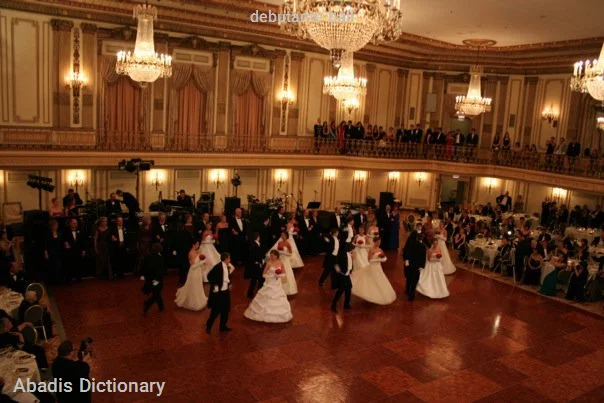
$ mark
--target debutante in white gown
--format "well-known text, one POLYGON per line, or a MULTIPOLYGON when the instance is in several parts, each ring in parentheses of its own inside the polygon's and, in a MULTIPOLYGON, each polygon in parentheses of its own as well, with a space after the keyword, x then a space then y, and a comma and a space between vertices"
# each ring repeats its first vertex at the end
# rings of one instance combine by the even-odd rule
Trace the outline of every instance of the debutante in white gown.
POLYGON ((175 301, 177 306, 188 310, 199 311, 203 309, 207 304, 207 298, 204 291, 203 284, 203 271, 205 260, 203 262, 197 256, 191 267, 190 267, 185 284, 177 290, 175 301))
POLYGON ((270 267, 264 276, 265 280, 264 284, 258 292, 244 313, 245 317, 255 321, 271 323, 285 323, 291 321, 293 317, 290 305, 282 285, 282 279, 286 274, 276 274, 277 268, 270 267))
MULTIPOLYGON (((386 261, 387 257, 380 257, 377 254, 369 260, 369 264, 359 270, 354 269, 350 276, 352 284, 352 294, 362 299, 375 304, 384 305, 393 303, 396 299, 396 293, 384 273, 382 268, 381 263, 386 261)), ((355 247, 355 252, 358 250, 355 247)))
MULTIPOLYGON (((289 237, 288 241, 290 245, 292 250, 290 258, 291 267, 296 269, 304 267, 304 263, 299 252, 295 240, 296 234, 292 229, 288 231, 289 237)), ((277 249, 280 241, 281 243, 281 239, 278 239, 271 249, 277 249)))
POLYGON ((440 260, 433 252, 429 252, 429 258, 424 269, 420 271, 420 276, 416 291, 432 299, 439 299, 449 297, 449 292, 446 283, 445 278, 440 260))
MULTIPOLYGON (((288 296, 297 294, 298 291, 296 282, 290 259, 291 259, 291 255, 288 251, 280 250, 275 246, 273 249, 278 251, 280 256, 279 257, 284 266, 283 268, 285 271, 285 275, 282 279, 282 286, 285 292, 288 296)), ((270 259, 270 252, 266 254, 267 260, 270 259)))
POLYGON ((369 244, 367 236, 363 235, 357 235, 354 240, 354 245, 355 247, 352 253, 353 259, 353 272, 359 270, 363 269, 369 265, 368 255, 368 251, 372 246, 369 244))
POLYGON ((437 246, 441 249, 442 253, 441 263, 444 275, 449 275, 455 273, 456 268, 451 259, 448 250, 446 243, 446 236, 440 234, 436 234, 437 242, 437 246))
POLYGON ((203 278, 204 282, 208 282, 207 277, 209 272, 220 260, 220 255, 216 249, 214 245, 214 239, 212 235, 207 235, 202 241, 200 247, 200 251, 205 257, 204 265, 203 270, 203 278))

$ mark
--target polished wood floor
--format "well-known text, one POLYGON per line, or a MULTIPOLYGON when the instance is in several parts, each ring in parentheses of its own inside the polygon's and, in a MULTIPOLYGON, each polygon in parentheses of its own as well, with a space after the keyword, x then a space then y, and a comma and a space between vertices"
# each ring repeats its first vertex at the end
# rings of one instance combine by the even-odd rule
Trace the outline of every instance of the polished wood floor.
POLYGON ((400 258, 392 251, 384 268, 398 295, 398 300, 390 306, 375 306, 352 297, 352 310, 336 315, 329 311, 330 289, 317 286, 322 257, 308 258, 304 268, 296 273, 299 293, 291 302, 294 318, 290 324, 276 325, 253 323, 242 316, 249 301, 244 297, 247 286, 239 269, 234 276, 233 305, 230 323, 233 333, 206 335, 203 328, 209 312, 190 312, 176 308, 172 302, 176 288, 176 275, 168 276, 164 293, 166 312, 159 313, 155 307, 146 318, 142 314, 141 282, 133 277, 113 282, 94 280, 55 289, 55 297, 68 338, 76 342, 88 335, 95 339, 95 364, 93 376, 98 380, 116 379, 120 381, 167 381, 162 398, 140 394, 94 394, 94 402, 253 402, 257 401, 286 402, 543 402, 552 401, 601 402, 604 396, 604 323, 602 319, 551 300, 463 270, 447 277, 451 295, 447 300, 437 301, 418 296, 412 304, 403 297, 404 283, 400 258))

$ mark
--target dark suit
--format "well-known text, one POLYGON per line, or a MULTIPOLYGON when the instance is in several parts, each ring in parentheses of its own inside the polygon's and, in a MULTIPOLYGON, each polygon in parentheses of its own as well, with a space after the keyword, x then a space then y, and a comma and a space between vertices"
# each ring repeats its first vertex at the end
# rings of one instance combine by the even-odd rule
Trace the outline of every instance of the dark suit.
POLYGON ((107 216, 115 215, 120 216, 122 212, 121 208, 121 204, 119 200, 112 200, 110 199, 106 201, 106 212, 107 216))
POLYGON ((123 201, 129 211, 129 225, 132 226, 138 224, 136 216, 136 213, 140 211, 140 208, 138 200, 131 193, 127 192, 123 192, 122 195, 123 201))
MULTIPOLYGON (((326 249, 326 254, 324 258, 323 265, 323 271, 321 275, 319 280, 319 284, 322 285, 330 274, 334 271, 334 267, 337 262, 337 257, 333 255, 334 250, 335 246, 335 241, 333 236, 329 235, 326 239, 327 244, 326 249)), ((342 243, 338 241, 340 250, 342 247, 342 243)))
POLYGON ((358 213, 353 216, 356 230, 358 231, 359 227, 366 224, 367 222, 367 218, 366 214, 362 214, 358 213))
POLYGON ((191 209, 193 209, 193 202, 191 196, 187 195, 183 196, 178 195, 177 200, 178 205, 184 208, 191 209))
POLYGON ((86 362, 80 361, 75 361, 62 357, 58 357, 52 365, 52 374, 55 379, 62 379, 62 383, 70 382, 73 388, 72 392, 57 392, 56 395, 59 403, 87 403, 91 402, 91 392, 80 392, 80 378, 89 379, 90 373, 90 366, 86 362))
POLYGON ((340 229, 343 224, 344 226, 344 220, 343 220, 341 215, 337 215, 340 219, 340 223, 338 224, 336 216, 336 214, 335 212, 330 214, 330 229, 336 228, 340 229))
POLYGON ((301 252, 305 255, 311 255, 316 254, 316 251, 312 242, 311 242, 313 237, 312 234, 314 226, 314 220, 310 216, 305 219, 303 216, 298 218, 299 227, 300 231, 298 237, 301 243, 301 252), (306 221, 306 220, 308 220, 308 225, 306 221))
POLYGON ((248 298, 252 298, 257 287, 259 290, 264 283, 263 272, 263 266, 264 254, 260 245, 256 241, 252 241, 249 246, 249 254, 244 273, 244 278, 250 280, 247 294, 248 298))
POLYGON ((242 217, 240 218, 241 222, 241 228, 239 225, 235 216, 232 216, 229 221, 229 227, 231 231, 231 239, 229 245, 231 250, 230 251, 234 262, 238 264, 245 262, 247 258, 246 254, 247 225, 246 220, 242 217))
POLYGON ((474 133, 475 134, 469 133, 466 138, 466 143, 467 145, 472 147, 476 147, 478 144, 479 139, 478 134, 474 133))
POLYGON ((344 247, 337 256, 337 265, 339 269, 332 272, 332 289, 337 290, 332 301, 331 307, 335 312, 337 303, 343 293, 345 297, 344 302, 344 308, 350 308, 350 304, 352 284, 350 277, 350 273, 352 272, 352 256, 351 252, 346 252, 344 247))
POLYGON ((207 278, 210 285, 210 293, 208 301, 208 307, 212 310, 206 325, 206 329, 209 333, 216 318, 220 315, 220 330, 226 330, 228 318, 230 311, 230 281, 228 289, 222 290, 224 279, 223 261, 221 261, 212 268, 208 274, 207 278))
POLYGON ((12 291, 17 292, 24 295, 26 289, 29 284, 25 277, 24 273, 21 271, 17 272, 19 273, 13 274, 8 273, 5 277, 6 286, 12 290, 12 291))
POLYGON ((504 195, 499 195, 496 199, 497 204, 499 205, 503 213, 508 211, 511 210, 512 202, 511 198, 508 194, 508 196, 504 195), (502 205, 502 202, 505 197, 507 197, 507 200, 502 205))
POLYGON ((84 249, 84 235, 77 229, 74 238, 73 232, 69 229, 67 229, 64 234, 63 238, 64 244, 65 263, 66 271, 66 280, 69 281, 74 277, 79 281, 81 280, 82 258, 82 253, 84 249))
POLYGON ((122 226, 123 237, 123 241, 120 242, 118 226, 113 226, 110 230, 111 240, 110 248, 111 258, 111 268, 114 276, 120 276, 123 274, 128 263, 128 253, 127 230, 125 226, 122 226))
POLYGON ((280 216, 276 213, 272 215, 270 220, 272 240, 272 242, 276 242, 280 237, 282 232, 286 230, 287 220, 285 215, 280 216))
POLYGON ((154 303, 156 302, 160 311, 164 311, 164 304, 162 296, 163 282, 165 272, 164 263, 164 257, 160 254, 154 254, 145 256, 143 263, 143 271, 145 279, 145 284, 144 288, 146 293, 152 295, 144 303, 144 312, 147 312, 154 303), (154 286, 153 282, 159 283, 154 286))
POLYGON ((152 242, 160 242, 162 245, 164 254, 168 253, 170 246, 170 228, 167 222, 161 224, 158 222, 154 222, 151 229, 152 235, 152 242))
POLYGON ((411 232, 403 250, 404 270, 406 281, 406 293, 410 301, 414 300, 416 287, 419 280, 420 273, 420 269, 425 267, 426 261, 426 245, 418 238, 418 234, 415 230, 411 232), (408 265, 405 263, 409 261, 408 265))

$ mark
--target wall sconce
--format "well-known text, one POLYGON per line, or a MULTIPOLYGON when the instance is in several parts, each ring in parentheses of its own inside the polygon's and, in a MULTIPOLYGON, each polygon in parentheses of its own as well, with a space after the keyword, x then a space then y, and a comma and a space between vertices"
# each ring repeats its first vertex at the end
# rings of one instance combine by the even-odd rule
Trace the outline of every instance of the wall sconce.
POLYGON ((484 178, 484 185, 487 189, 489 193, 490 194, 493 188, 498 185, 498 181, 496 178, 492 178, 488 177, 486 178, 484 178))
POLYGON ((544 109, 542 113, 542 118, 543 120, 547 120, 549 124, 553 123, 554 127, 556 127, 558 118, 558 112, 554 111, 553 107, 553 103, 549 108, 544 109))
POLYGON ((601 131, 604 131, 604 116, 598 116, 596 120, 596 128, 601 131))
POLYGON ((77 193, 80 186, 83 186, 85 182, 85 177, 86 177, 84 172, 79 170, 73 170, 69 172, 68 177, 68 183, 71 188, 75 188, 75 192, 77 193))
POLYGON ((367 177, 367 172, 362 170, 355 170, 353 176, 353 181, 355 182, 362 183, 367 177))
POLYGON ((85 87, 87 83, 87 79, 85 75, 78 71, 72 71, 65 77, 66 87, 71 88, 73 92, 73 96, 75 97, 79 96, 80 89, 85 87))
POLYGON ((398 181, 400 178, 400 172, 396 171, 393 171, 388 173, 388 179, 389 185, 390 185, 394 186, 398 181))
POLYGON ((427 173, 423 172, 416 172, 415 174, 415 178, 418 184, 418 187, 421 187, 421 184, 426 181, 427 177, 427 173))
POLYGON ((288 170, 284 169, 276 169, 274 173, 274 179, 276 182, 279 189, 281 189, 285 183, 288 179, 288 170))
POLYGON ((288 89, 282 89, 279 93, 278 98, 279 102, 285 103, 291 105, 295 102, 295 98, 292 92, 288 89))
POLYGON ((154 169, 150 171, 150 184, 155 187, 156 192, 158 192, 160 186, 164 185, 166 176, 164 170, 154 169))
POLYGON ((355 97, 353 98, 347 99, 343 101, 343 107, 347 110, 349 115, 354 111, 359 109, 360 107, 360 103, 359 98, 355 97))
POLYGON ((557 203, 561 202, 566 199, 567 195, 567 190, 562 188, 555 187, 553 188, 552 189, 552 197, 557 203))
POLYGON ((211 169, 209 173, 209 178, 210 182, 215 184, 217 189, 223 184, 225 183, 226 175, 226 173, 224 169, 211 169))
POLYGON ((329 186, 333 183, 336 177, 336 170, 334 169, 324 169, 323 172, 323 178, 324 180, 327 184, 329 186))

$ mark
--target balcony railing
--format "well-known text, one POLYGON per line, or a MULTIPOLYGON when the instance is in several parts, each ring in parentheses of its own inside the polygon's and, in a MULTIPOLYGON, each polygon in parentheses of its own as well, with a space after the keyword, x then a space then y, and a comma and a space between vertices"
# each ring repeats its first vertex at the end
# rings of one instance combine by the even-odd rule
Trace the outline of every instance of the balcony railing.
POLYGON ((247 136, 237 137, 227 135, 182 136, 185 140, 173 141, 180 136, 172 135, 172 140, 167 140, 164 133, 154 133, 149 136, 108 133, 101 134, 91 131, 65 131, 14 129, 2 129, 0 133, 0 150, 38 150, 93 151, 203 153, 268 153, 316 155, 338 155, 354 157, 447 161, 504 166, 576 176, 595 178, 602 178, 604 173, 604 157, 568 157, 564 155, 553 155, 524 151, 495 151, 466 146, 462 147, 383 141, 321 138, 315 139, 309 136, 275 136, 267 138, 260 136, 247 136))

